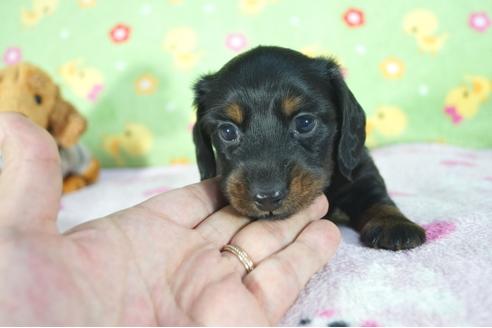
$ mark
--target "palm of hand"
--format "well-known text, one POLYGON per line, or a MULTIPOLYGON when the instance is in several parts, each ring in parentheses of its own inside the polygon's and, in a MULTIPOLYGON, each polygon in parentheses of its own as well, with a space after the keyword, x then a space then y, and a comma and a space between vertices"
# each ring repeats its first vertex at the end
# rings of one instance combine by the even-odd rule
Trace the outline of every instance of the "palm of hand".
MULTIPOLYGON (((320 268, 333 254, 339 239, 337 229, 327 221, 314 221, 326 212, 327 200, 320 198, 306 210, 284 221, 268 222, 251 222, 223 205, 216 181, 209 181, 160 195, 134 207, 79 226, 63 235, 57 234, 55 220, 59 199, 59 187, 46 187, 46 181, 60 180, 54 147, 47 151, 48 139, 37 131, 36 142, 21 141, 32 146, 29 160, 8 155, 8 149, 3 149, 7 162, 0 178, 0 197, 9 181, 11 167, 30 175, 17 183, 18 194, 9 189, 10 198, 0 198, 0 208, 12 209, 0 215, 0 270, 4 283, 0 288, 0 311, 6 323, 94 324, 127 325, 183 325, 200 324, 263 325, 277 323, 312 274, 320 268), (227 243, 238 245, 245 249, 257 265, 249 275, 234 256, 219 251, 227 243), (15 205, 26 201, 26 186, 33 188, 37 183, 43 192, 29 199, 31 206, 26 209, 15 205), (42 171, 44 179, 34 174, 42 171)), ((34 127, 21 120, 15 124, 32 134, 34 127)), ((16 142, 4 136, 4 144, 16 142)))

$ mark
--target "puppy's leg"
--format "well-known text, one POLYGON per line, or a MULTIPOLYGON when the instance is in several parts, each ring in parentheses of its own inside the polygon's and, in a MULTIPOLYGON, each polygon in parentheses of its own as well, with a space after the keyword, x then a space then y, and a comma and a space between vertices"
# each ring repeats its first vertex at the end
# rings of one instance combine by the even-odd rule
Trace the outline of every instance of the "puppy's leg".
POLYGON ((425 243, 425 231, 419 226, 411 221, 403 215, 388 195, 384 182, 370 156, 364 151, 361 162, 353 172, 353 181, 348 182, 339 176, 335 176, 332 184, 326 192, 333 208, 337 207, 348 215, 351 223, 360 233, 360 239, 366 246, 394 250, 400 250, 413 248, 425 243))

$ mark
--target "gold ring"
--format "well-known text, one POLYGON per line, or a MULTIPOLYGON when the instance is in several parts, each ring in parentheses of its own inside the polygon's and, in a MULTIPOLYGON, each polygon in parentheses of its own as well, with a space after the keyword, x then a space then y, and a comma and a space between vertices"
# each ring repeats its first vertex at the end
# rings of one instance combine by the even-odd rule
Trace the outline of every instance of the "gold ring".
POLYGON ((254 265, 252 260, 251 259, 245 251, 239 247, 231 244, 226 244, 221 250, 221 252, 227 252, 231 253, 237 257, 238 259, 242 264, 246 270, 247 273, 249 273, 254 269, 254 265))

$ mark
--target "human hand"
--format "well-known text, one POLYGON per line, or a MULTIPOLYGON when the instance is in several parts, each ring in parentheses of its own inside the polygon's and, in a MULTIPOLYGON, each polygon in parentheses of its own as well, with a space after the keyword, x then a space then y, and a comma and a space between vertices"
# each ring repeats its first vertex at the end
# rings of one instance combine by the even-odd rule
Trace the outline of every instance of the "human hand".
POLYGON ((251 221, 239 215, 223 202, 216 180, 210 180, 162 194, 136 206, 78 226, 64 234, 59 234, 55 226, 61 192, 61 181, 58 152, 49 134, 18 114, 2 113, 0 117, 0 149, 4 159, 4 167, 0 179, 0 325, 46 325, 262 325, 276 324, 294 301, 310 277, 334 255, 339 239, 339 231, 330 221, 318 219, 326 213, 328 204, 324 196, 317 199, 311 206, 290 218, 279 221, 251 221), (257 267, 249 274, 233 254, 220 252, 222 246, 229 243, 240 246, 249 254, 257 267))

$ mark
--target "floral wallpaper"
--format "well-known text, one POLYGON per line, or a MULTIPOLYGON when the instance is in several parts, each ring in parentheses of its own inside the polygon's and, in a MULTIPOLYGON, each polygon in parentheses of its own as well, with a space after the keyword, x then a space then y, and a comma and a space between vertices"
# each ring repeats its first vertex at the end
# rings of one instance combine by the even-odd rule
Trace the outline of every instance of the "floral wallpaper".
POLYGON ((449 1, 445 0, 360 1, 232 0, 148 0, 132 1, 98 0, 18 0, 0 2, 2 17, 0 24, 0 66, 12 65, 20 61, 29 61, 45 69, 61 87, 61 92, 89 119, 89 128, 82 140, 105 166, 175 165, 195 161, 191 134, 194 118, 191 87, 200 75, 216 70, 235 55, 258 45, 276 45, 296 49, 310 56, 334 56, 342 65, 346 81, 367 113, 367 145, 371 147, 401 142, 435 142, 482 148, 492 146, 492 30, 491 26, 492 0, 449 1))

